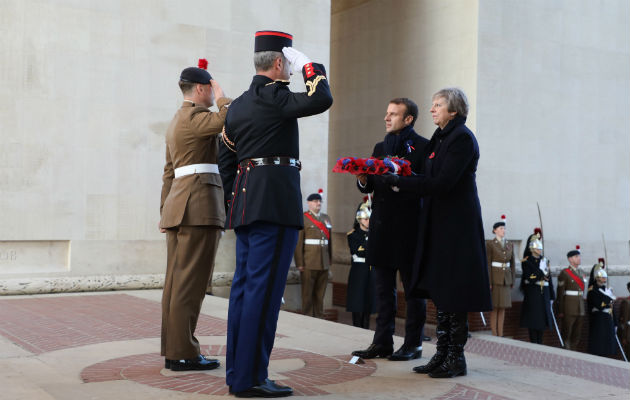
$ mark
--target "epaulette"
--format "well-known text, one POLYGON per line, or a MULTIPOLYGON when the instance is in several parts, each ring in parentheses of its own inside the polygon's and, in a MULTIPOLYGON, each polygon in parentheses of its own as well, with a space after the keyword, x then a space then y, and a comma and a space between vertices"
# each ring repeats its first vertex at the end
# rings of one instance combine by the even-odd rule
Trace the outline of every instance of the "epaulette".
POLYGON ((278 83, 286 85, 288 85, 290 84, 290 80, 284 80, 278 79, 268 83, 264 86, 269 86, 278 83))
POLYGON ((354 231, 355 233, 355 229, 350 230, 352 231, 347 232, 347 236, 351 235, 354 231))

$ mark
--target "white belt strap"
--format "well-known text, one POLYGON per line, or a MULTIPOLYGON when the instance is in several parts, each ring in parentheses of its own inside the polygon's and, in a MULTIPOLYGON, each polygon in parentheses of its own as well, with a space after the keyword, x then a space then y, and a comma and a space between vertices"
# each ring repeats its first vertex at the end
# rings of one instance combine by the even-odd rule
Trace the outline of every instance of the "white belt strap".
MULTIPOLYGON (((525 280, 525 283, 529 284, 540 285, 541 280, 537 281, 533 281, 525 280)), ((549 286, 549 282, 547 281, 542 281, 542 286, 549 286)))
POLYGON ((365 263, 365 258, 363 257, 359 257, 355 254, 352 254, 352 258, 354 262, 361 263, 365 263))
POLYGON ((210 173, 219 174, 218 164, 201 163, 203 164, 192 164, 180 167, 174 170, 175 178, 179 178, 180 177, 197 173, 210 173))
POLYGON ((324 239, 305 239, 304 242, 307 245, 316 245, 323 246, 328 245, 328 240, 324 239))
POLYGON ((496 262, 494 261, 491 263, 492 267, 510 267, 510 262, 504 263, 496 262))
POLYGON ((576 296, 580 296, 584 293, 582 291, 566 290, 565 293, 565 295, 576 296))
POLYGON ((629 325, 630 327, 630 321, 627 321, 627 325, 629 325))

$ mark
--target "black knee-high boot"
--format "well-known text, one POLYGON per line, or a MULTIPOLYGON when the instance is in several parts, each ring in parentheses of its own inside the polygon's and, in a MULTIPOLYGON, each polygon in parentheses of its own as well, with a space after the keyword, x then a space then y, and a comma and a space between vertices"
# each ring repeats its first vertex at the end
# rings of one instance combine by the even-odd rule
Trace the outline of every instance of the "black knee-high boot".
POLYGON ((450 342, 450 314, 437 310, 437 318, 436 335, 437 337, 436 352, 427 364, 419 366, 413 368, 413 372, 427 374, 438 368, 441 364, 442 365, 447 355, 450 342))
POLYGON ((464 355, 464 347, 467 341, 468 335, 468 324, 466 311, 465 312, 449 313, 450 327, 449 331, 450 335, 450 341, 446 358, 442 364, 428 375, 433 378, 449 378, 467 374, 467 370, 466 361, 464 355))

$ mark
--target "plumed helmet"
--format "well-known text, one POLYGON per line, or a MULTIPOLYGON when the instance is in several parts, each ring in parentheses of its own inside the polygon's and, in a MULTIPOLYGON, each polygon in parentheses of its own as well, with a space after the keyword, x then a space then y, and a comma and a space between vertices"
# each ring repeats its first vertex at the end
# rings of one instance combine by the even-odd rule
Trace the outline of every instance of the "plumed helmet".
POLYGON ((598 263, 595 267, 595 271, 594 271, 593 275, 595 279, 607 279, 607 274, 604 268, 599 264, 598 263))
POLYGON ((540 236, 541 235, 537 233, 533 235, 529 244, 529 248, 532 250, 536 249, 542 252, 543 248, 543 245, 540 236))
POLYGON ((369 219, 371 215, 370 201, 366 200, 359 208, 359 209, 356 214, 356 220, 358 221, 361 219, 369 219))

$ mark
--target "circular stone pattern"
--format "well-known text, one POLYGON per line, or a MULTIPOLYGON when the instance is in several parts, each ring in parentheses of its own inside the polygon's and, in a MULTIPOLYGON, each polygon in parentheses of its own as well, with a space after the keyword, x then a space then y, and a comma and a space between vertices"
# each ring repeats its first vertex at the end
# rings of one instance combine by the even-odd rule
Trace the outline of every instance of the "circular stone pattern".
MULTIPOLYGON (((224 364, 220 369, 211 371, 196 371, 174 372, 164 369, 164 358, 157 353, 147 353, 108 360, 86 367, 81 373, 81 379, 86 383, 119 380, 128 380, 157 388, 192 393, 219 395, 229 395, 224 377, 224 364)), ((305 351, 282 348, 274 348, 271 357, 271 362, 286 360, 282 365, 299 365, 299 368, 279 371, 270 371, 270 375, 281 376, 277 383, 292 387, 295 395, 325 395, 330 394, 320 388, 323 386, 347 382, 369 376, 376 370, 376 364, 371 360, 365 360, 365 364, 356 365, 347 363, 348 355, 334 356, 326 356, 305 351), (288 362, 294 360, 299 362, 288 362)), ((202 354, 214 357, 225 357, 225 345, 213 345, 211 346, 202 346, 202 354)))

